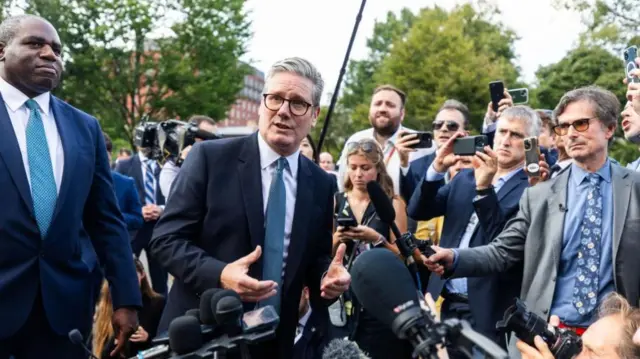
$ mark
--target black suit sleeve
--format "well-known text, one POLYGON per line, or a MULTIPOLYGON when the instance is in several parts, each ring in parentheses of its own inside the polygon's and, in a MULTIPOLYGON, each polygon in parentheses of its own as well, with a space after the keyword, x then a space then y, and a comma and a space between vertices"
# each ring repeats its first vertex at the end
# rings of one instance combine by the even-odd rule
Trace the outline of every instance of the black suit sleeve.
POLYGON ((448 195, 453 181, 446 185, 445 185, 443 180, 431 182, 426 180, 426 175, 419 187, 415 190, 407 207, 407 212, 410 218, 417 220, 429 220, 436 217, 442 216, 446 213, 448 195))
POLYGON ((314 245, 315 249, 314 263, 310 268, 305 279, 310 291, 310 300, 314 303, 321 303, 327 306, 336 300, 327 300, 321 297, 321 293, 320 289, 322 277, 328 269, 331 262, 333 225, 334 195, 336 187, 333 181, 330 185, 326 195, 323 215, 321 219, 323 224, 323 230, 315 235, 315 241, 314 245))
POLYGON ((503 229, 510 216, 514 214, 509 215, 501 205, 496 194, 493 190, 490 194, 474 202, 475 211, 478 217, 478 223, 482 231, 484 231, 487 244, 494 238, 498 236, 503 229))
POLYGON ((157 261, 175 277, 197 293, 201 293, 210 288, 220 287, 220 277, 226 263, 212 257, 201 248, 194 244, 193 239, 199 237, 205 215, 208 166, 207 156, 201 144, 195 144, 182 166, 181 172, 172 185, 172 196, 155 227, 152 238, 149 244, 151 253, 157 261))

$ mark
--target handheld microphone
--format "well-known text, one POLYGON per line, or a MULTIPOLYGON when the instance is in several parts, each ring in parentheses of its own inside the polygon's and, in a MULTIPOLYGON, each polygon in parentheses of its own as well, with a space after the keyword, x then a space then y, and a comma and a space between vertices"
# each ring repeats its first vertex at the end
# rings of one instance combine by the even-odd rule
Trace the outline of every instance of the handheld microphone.
POLYGON ((192 316, 198 319, 199 322, 200 320, 200 310, 196 308, 197 309, 191 309, 186 311, 185 314, 185 315, 190 316, 192 316))
POLYGON ((84 341, 83 336, 78 329, 72 329, 68 334, 69 339, 72 343, 76 345, 80 345, 89 356, 93 359, 98 359, 87 347, 84 343, 84 341))
POLYGON ((169 326, 169 346, 173 352, 179 355, 190 353, 199 349, 203 343, 200 324, 196 318, 192 316, 181 316, 172 320, 169 326))
POLYGON ((408 268, 412 273, 417 283, 418 280, 417 275, 418 271, 416 262, 421 262, 421 254, 414 241, 411 233, 401 234, 395 222, 395 211, 391 202, 378 182, 374 181, 367 182, 367 191, 371 201, 375 208, 377 214, 382 222, 389 225, 396 239, 396 243, 402 255, 406 260, 408 268))
POLYGON ((352 280, 351 286, 362 305, 378 320, 389 327, 398 338, 408 340, 414 348, 413 357, 432 358, 437 358, 437 344, 454 344, 471 359, 473 355, 473 347, 477 347, 491 358, 508 358, 508 354, 496 344, 473 330, 467 322, 454 319, 443 322, 436 322, 433 315, 424 301, 421 294, 415 288, 409 275, 402 264, 392 252, 379 249, 373 249, 360 254, 355 261, 351 270, 352 280))
POLYGON ((323 352, 322 359, 369 359, 369 357, 362 352, 356 343, 345 339, 335 339, 328 343, 323 352))

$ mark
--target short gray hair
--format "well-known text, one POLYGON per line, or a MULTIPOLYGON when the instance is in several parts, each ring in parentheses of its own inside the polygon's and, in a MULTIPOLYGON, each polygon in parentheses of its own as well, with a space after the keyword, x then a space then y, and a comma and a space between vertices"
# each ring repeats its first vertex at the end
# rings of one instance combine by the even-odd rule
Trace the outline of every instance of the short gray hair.
POLYGON ((441 112, 445 110, 454 110, 460 112, 462 115, 465 128, 469 125, 470 119, 470 113, 468 107, 463 103, 455 99, 447 99, 439 109, 436 114, 436 116, 441 112))
POLYGON ((554 122, 558 123, 558 118, 566 109, 569 104, 580 101, 588 101, 594 108, 595 115, 601 123, 608 127, 612 125, 616 128, 618 117, 621 111, 621 104, 615 95, 611 92, 597 86, 588 86, 569 91, 563 95, 555 109, 553 114, 554 122))
POLYGON ((534 110, 527 106, 521 105, 517 105, 512 107, 507 108, 500 116, 499 120, 497 121, 506 120, 510 121, 516 119, 525 121, 526 125, 526 137, 538 137, 540 134, 541 124, 541 120, 538 114, 534 110))
POLYGON ((324 86, 324 82, 320 73, 315 66, 305 59, 297 57, 292 57, 281 60, 272 65, 267 75, 265 83, 265 92, 268 80, 278 73, 285 72, 290 72, 311 80, 313 84, 312 96, 313 106, 319 106, 324 86))
POLYGON ((0 42, 6 46, 14 39, 19 30, 22 21, 29 19, 37 19, 45 21, 47 20, 35 15, 25 14, 20 15, 9 17, 0 23, 0 42))

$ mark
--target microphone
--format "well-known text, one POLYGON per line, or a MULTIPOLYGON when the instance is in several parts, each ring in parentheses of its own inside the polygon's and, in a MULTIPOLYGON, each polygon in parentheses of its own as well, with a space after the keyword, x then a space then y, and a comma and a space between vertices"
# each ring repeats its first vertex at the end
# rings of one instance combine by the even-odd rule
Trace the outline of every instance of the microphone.
POLYGON ((351 271, 352 281, 351 286, 362 305, 379 321, 389 327, 398 338, 409 341, 414 348, 413 357, 419 356, 423 358, 437 358, 437 344, 452 344, 460 347, 461 351, 471 358, 473 354, 474 345, 490 357, 497 358, 508 358, 508 354, 496 344, 473 330, 467 322, 453 319, 442 322, 436 322, 421 294, 415 288, 409 275, 402 264, 392 252, 379 249, 362 252, 354 262, 351 271))
POLYGON ((203 343, 201 329, 199 321, 194 316, 181 316, 172 320, 169 326, 169 346, 173 352, 179 355, 190 353, 199 349, 203 343))
MULTIPOLYGON (((418 271, 416 262, 421 262, 421 254, 415 243, 411 233, 401 234, 395 222, 396 215, 392 204, 388 197, 378 182, 374 181, 367 182, 367 189, 370 199, 374 206, 377 214, 382 222, 389 225, 396 239, 396 243, 403 257, 406 259, 407 265, 414 277, 417 285, 419 285, 418 276, 418 271)), ((433 251, 429 246, 427 249, 433 251)))
POLYGON ((84 343, 83 335, 82 335, 78 329, 72 329, 68 334, 69 340, 75 345, 80 345, 89 356, 93 359, 98 359, 87 347, 84 343))
POLYGON ((323 352, 322 359, 371 359, 362 352, 356 343, 345 339, 335 339, 328 343, 323 352))
POLYGON ((186 310, 185 315, 190 316, 192 316, 198 319, 199 322, 200 320, 200 310, 196 308, 194 309, 186 310))

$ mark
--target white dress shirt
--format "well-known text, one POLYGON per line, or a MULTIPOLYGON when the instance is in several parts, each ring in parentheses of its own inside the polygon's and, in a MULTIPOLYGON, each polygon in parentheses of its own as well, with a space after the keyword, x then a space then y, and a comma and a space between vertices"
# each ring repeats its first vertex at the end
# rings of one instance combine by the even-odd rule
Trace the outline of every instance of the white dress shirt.
MULTIPOLYGON (((26 128, 29 120, 30 112, 25 103, 30 98, 0 77, 0 91, 9 115, 20 150, 27 180, 31 188, 31 183, 27 147, 26 128)), ((50 106, 50 93, 46 92, 34 98, 33 99, 39 106, 51 159, 52 167, 57 190, 59 195, 63 173, 64 165, 64 155, 62 142, 60 137, 52 110, 50 106)))
MULTIPOLYGON (((291 239, 291 233, 296 201, 298 170, 298 164, 300 152, 298 151, 286 158, 289 168, 284 171, 283 175, 286 197, 286 210, 283 253, 283 277, 288 253, 288 249, 291 239)), ((276 161, 282 156, 277 153, 266 143, 261 134, 257 135, 260 158, 263 204, 263 213, 266 213, 271 183, 276 167, 276 161)))
POLYGON ((308 308, 305 314, 299 320, 298 325, 301 329, 299 334, 296 335, 294 340, 294 344, 297 343, 302 336, 304 332, 304 329, 309 318, 311 314, 312 310, 310 306, 308 306, 308 308))
MULTIPOLYGON (((400 195, 400 173, 401 175, 400 158, 398 152, 394 146, 399 132, 403 130, 407 132, 415 132, 417 131, 401 126, 398 129, 385 143, 383 149, 384 159, 387 171, 394 183, 394 190, 396 194, 400 195)), ((347 160, 348 148, 350 143, 359 141, 363 139, 371 139, 375 140, 374 131, 373 127, 358 132, 351 136, 347 141, 342 151, 341 156, 338 162, 338 182, 340 191, 344 191, 344 182, 347 171, 347 160)), ((419 149, 409 154, 409 163, 435 151, 435 145, 430 148, 424 149, 419 149)), ((403 171, 406 175, 407 168, 403 171)))
POLYGON ((162 194, 165 198, 168 198, 169 194, 172 184, 179 173, 181 168, 176 165, 173 161, 166 161, 162 168, 160 172, 159 179, 159 184, 162 194))

